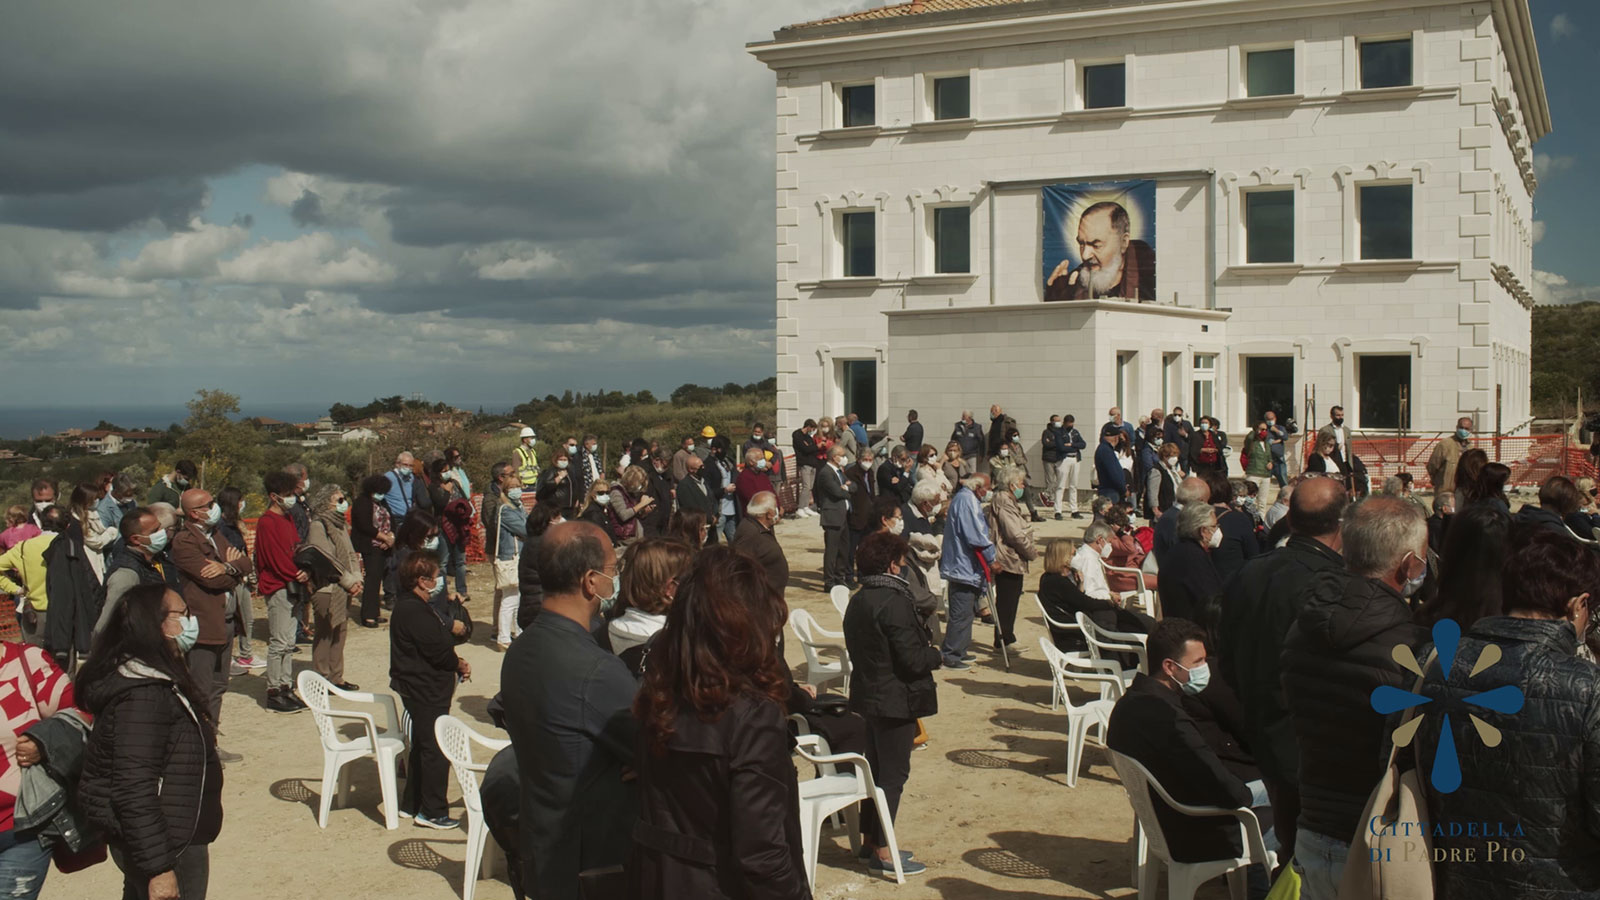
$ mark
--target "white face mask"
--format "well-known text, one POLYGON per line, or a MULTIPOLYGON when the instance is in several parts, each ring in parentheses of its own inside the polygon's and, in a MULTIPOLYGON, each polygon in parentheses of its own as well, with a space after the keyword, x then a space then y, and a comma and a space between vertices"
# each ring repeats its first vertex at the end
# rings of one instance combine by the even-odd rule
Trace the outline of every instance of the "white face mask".
POLYGON ((1011 454, 1009 448, 1003 447, 999 449, 999 455, 1003 458, 1007 457, 1011 454))
POLYGON ((1208 545, 1213 549, 1219 548, 1223 541, 1223 537, 1219 527, 1213 529, 1208 540, 1208 545))
POLYGON ((1112 554, 1112 547, 1109 541, 1105 544, 1104 544, 1099 552, 1102 559, 1109 559, 1112 554))
POLYGON ((905 524, 903 519, 897 518, 889 528, 889 533, 895 535, 899 535, 903 533, 905 524))

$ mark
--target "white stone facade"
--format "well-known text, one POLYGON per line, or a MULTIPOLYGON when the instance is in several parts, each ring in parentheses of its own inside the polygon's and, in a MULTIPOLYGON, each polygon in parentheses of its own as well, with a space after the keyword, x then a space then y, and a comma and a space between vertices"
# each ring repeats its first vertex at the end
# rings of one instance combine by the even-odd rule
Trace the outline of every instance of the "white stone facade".
POLYGON ((1480 430, 1524 431, 1529 417, 1532 143, 1551 128, 1525 0, 1412 0, 1405 5, 1367 0, 1189 0, 1145 4, 1038 0, 988 8, 790 27, 750 51, 776 72, 777 338, 779 429, 785 435, 805 418, 849 412, 840 379, 844 360, 876 360, 876 418, 898 435, 907 408, 919 409, 930 441, 940 445, 959 411, 1001 403, 1031 438, 1051 412, 1069 412, 1092 428, 1116 402, 1136 414, 1177 404, 1195 414, 1196 382, 1208 384, 1215 414, 1231 432, 1246 428, 1250 366, 1291 372, 1296 419, 1314 425, 1341 403, 1352 426, 1379 415, 1361 394, 1364 359, 1408 358, 1410 432, 1449 431, 1459 415, 1473 416, 1480 430), (1131 179, 1156 180, 1158 302, 1098 301, 1042 302, 1041 185, 1131 179), (1359 260, 1357 192, 1372 183, 1412 185, 1412 253, 1404 260, 1359 260), (1265 186, 1293 191, 1295 238, 1292 264, 1245 264, 1241 197, 1265 186), (970 275, 934 275, 931 209, 949 204, 970 207, 970 275), (1412 86, 1361 90, 1357 73, 1360 41, 1392 38, 1412 41, 1412 86), (1242 60, 1253 49, 1294 48, 1294 94, 1245 99, 1242 60), (875 212, 875 276, 844 278, 839 211, 875 212), (1082 66, 1124 62, 1127 100, 1123 108, 1083 110, 1082 66), (970 117, 934 123, 929 107, 932 80, 952 74, 970 76, 970 117), (840 86, 872 84, 876 109, 871 127, 842 128, 840 86))

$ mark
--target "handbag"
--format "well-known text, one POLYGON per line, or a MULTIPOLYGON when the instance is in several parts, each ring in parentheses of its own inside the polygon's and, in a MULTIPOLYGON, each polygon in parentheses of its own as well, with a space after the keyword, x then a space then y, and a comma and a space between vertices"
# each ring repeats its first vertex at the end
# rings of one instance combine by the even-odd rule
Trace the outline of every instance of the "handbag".
MULTIPOLYGON (((1413 828, 1410 834, 1396 833, 1391 828, 1374 835, 1370 822, 1379 817, 1386 822, 1413 823, 1430 820, 1420 775, 1421 769, 1412 743, 1412 765, 1403 771, 1399 764, 1399 745, 1392 747, 1385 773, 1369 796, 1350 846, 1338 893, 1341 900, 1431 900, 1434 896, 1432 873, 1432 848, 1426 832, 1413 828)), ((1412 693, 1420 693, 1427 673, 1436 658, 1436 652, 1430 652, 1412 689, 1412 693)), ((1411 707, 1402 718, 1402 726, 1417 715, 1418 707, 1411 707)))

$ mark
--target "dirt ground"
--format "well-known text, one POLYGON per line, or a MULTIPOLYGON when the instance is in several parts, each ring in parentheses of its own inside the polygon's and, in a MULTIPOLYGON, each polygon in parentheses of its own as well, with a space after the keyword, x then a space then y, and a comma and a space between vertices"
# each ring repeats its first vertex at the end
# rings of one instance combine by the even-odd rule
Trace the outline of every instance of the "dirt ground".
MULTIPOLYGON (((940 713, 926 722, 932 745, 915 753, 896 828, 900 845, 913 850, 929 870, 900 886, 868 875, 850 856, 844 833, 825 830, 816 876, 817 898, 941 898, 945 900, 1131 896, 1133 815, 1103 751, 1088 749, 1076 789, 1065 784, 1065 715, 1050 710, 1050 685, 1038 641, 1046 633, 1037 607, 1025 591, 1017 631, 1025 652, 1006 673, 986 649, 993 631, 980 623, 975 630, 976 663, 969 671, 937 673, 940 713)), ((222 712, 222 745, 246 756, 226 769, 224 828, 211 850, 210 896, 442 900, 460 896, 467 833, 427 831, 403 819, 397 831, 384 830, 376 768, 368 762, 353 763, 351 803, 332 811, 326 831, 316 826, 322 756, 310 713, 280 714, 265 710, 263 677, 251 674, 233 678, 222 712)), ((504 738, 489 722, 485 706, 498 687, 501 655, 491 649, 489 567, 486 563, 471 574, 471 610, 479 624, 474 642, 463 649, 476 675, 457 691, 454 713, 482 732, 504 738)), ((790 607, 808 609, 828 628, 839 628, 838 614, 820 590, 821 532, 814 518, 781 522, 778 532, 793 571, 787 597, 790 607)), ((388 637, 384 629, 350 628, 346 676, 366 689, 387 691, 388 637)), ((118 896, 121 874, 111 862, 71 876, 52 871, 42 893, 44 900, 118 896)), ((1037 537, 1079 536, 1087 520, 1064 519, 1035 525, 1037 537)), ((502 876, 477 883, 477 898, 503 900, 513 895, 502 876)), ((796 641, 789 642, 797 677, 805 671, 796 641)), ((297 668, 311 664, 309 646, 294 655, 297 668)), ((1201 896, 1226 896, 1216 881, 1201 896)), ((1025 585, 1031 592, 1039 575, 1037 562, 1025 585)), ((453 813, 463 814, 452 778, 453 813)))

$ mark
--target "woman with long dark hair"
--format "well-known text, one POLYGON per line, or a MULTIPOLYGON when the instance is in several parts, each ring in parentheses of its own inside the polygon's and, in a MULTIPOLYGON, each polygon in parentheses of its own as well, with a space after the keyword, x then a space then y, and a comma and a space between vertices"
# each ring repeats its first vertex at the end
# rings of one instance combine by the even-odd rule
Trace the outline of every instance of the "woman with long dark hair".
POLYGON ((1476 504, 1490 504, 1509 514, 1509 504, 1506 498, 1505 490, 1510 478, 1511 472, 1509 467, 1501 463, 1487 462, 1471 481, 1463 483, 1458 480, 1462 502, 1457 507, 1462 513, 1476 504))
POLYGON ((198 635, 198 623, 179 594, 160 584, 142 584, 129 589, 98 636, 74 684, 78 704, 96 718, 85 752, 77 799, 87 822, 105 836, 114 860, 124 874, 124 898, 204 898, 209 870, 209 845, 219 834, 223 816, 221 793, 223 781, 208 704, 190 676, 183 657, 198 635))
POLYGON ((788 611, 759 564, 747 554, 719 546, 703 551, 678 591, 645 662, 645 676, 632 710, 640 725, 636 763, 640 785, 640 812, 628 874, 633 898, 769 898, 773 900, 809 900, 811 894, 802 859, 797 783, 785 715, 790 686, 777 642, 788 611), (684 854, 687 845, 705 853, 684 854))
POLYGON ((1444 617, 1453 619, 1465 630, 1482 618, 1504 615, 1502 574, 1509 553, 1512 518, 1494 504, 1477 504, 1454 516, 1451 527, 1446 534, 1438 563, 1436 591, 1423 607, 1418 618, 1419 624, 1430 626, 1444 617))
POLYGON ((373 474, 362 480, 358 494, 352 501, 350 530, 353 545, 360 555, 364 572, 360 622, 364 627, 376 628, 384 621, 380 615, 382 598, 393 599, 393 581, 389 571, 389 555, 395 541, 391 514, 384 499, 389 487, 388 479, 382 474, 373 474))

